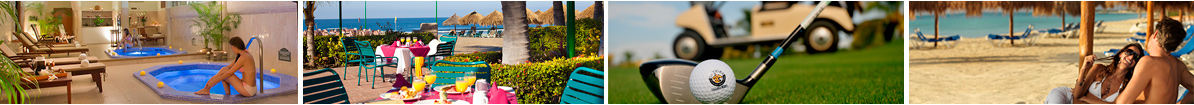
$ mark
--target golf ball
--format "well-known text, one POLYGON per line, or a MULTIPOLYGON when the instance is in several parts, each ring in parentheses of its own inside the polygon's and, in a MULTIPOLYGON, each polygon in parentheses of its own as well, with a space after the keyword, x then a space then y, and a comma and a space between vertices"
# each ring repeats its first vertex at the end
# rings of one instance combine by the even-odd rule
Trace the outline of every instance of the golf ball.
POLYGON ((731 68, 725 63, 719 60, 707 60, 698 64, 691 73, 690 76, 689 84, 695 98, 702 103, 709 104, 721 104, 728 100, 734 92, 736 85, 735 77, 731 68))

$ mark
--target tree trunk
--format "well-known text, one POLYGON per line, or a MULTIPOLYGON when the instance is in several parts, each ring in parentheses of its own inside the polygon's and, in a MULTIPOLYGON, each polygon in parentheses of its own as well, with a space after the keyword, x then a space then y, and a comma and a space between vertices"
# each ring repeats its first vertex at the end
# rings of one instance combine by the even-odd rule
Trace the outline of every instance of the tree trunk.
POLYGON ((567 24, 565 22, 563 2, 561 1, 553 1, 553 8, 551 8, 553 12, 553 25, 563 25, 567 24))
MULTIPOLYGON (((594 9, 595 10, 593 15, 595 16, 593 18, 602 23, 604 23, 603 17, 604 15, 604 5, 602 1, 595 1, 595 5, 596 5, 594 9)), ((601 29, 603 28, 599 28, 597 29, 601 29)))
MULTIPOLYGON (((312 56, 309 57, 321 57, 320 53, 315 53, 314 48, 315 46, 314 41, 316 34, 315 36, 314 27, 314 20, 313 22, 314 17, 312 13, 316 9, 314 5, 315 5, 315 1, 306 1, 305 3, 306 5, 304 9, 304 13, 305 17, 304 18, 305 24, 308 30, 307 31, 307 36, 305 40, 305 43, 306 47, 304 47, 307 52, 305 53, 312 56)), ((309 66, 310 65, 314 66, 313 63, 309 63, 313 61, 307 61, 309 66)))
POLYGON ((526 5, 525 1, 502 1, 503 26, 504 24, 506 30, 502 33, 503 39, 502 58, 501 63, 510 65, 523 63, 528 60, 529 56, 527 33, 526 5))

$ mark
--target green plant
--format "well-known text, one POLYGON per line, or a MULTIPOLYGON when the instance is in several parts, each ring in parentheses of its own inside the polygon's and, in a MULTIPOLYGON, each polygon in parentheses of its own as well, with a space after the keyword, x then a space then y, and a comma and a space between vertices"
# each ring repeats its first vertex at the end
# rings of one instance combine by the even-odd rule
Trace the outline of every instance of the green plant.
POLYGON ((225 32, 238 27, 242 17, 238 14, 227 14, 223 13, 225 7, 214 1, 205 3, 193 3, 189 4, 197 13, 199 16, 194 20, 191 21, 195 24, 191 27, 200 27, 199 33, 204 39, 204 47, 209 49, 208 45, 216 45, 215 51, 221 51, 224 46, 220 46, 224 40, 224 32, 225 32))
MULTIPOLYGON (((55 35, 60 34, 59 28, 63 23, 61 18, 65 16, 69 16, 72 14, 69 12, 64 12, 57 10, 50 12, 46 12, 44 9, 44 4, 40 3, 33 3, 29 5, 33 11, 40 15, 38 18, 35 18, 37 24, 38 24, 36 28, 38 28, 40 38, 49 38, 55 35), (65 13, 62 15, 57 15, 53 13, 65 13)), ((101 20, 97 23, 102 23, 103 21, 101 20)))
POLYGON ((446 57, 442 60, 448 61, 455 62, 467 62, 484 61, 488 63, 495 64, 500 64, 499 60, 501 59, 502 55, 503 54, 499 51, 489 51, 485 52, 477 52, 465 54, 459 54, 451 56, 446 57))
MULTIPOLYGON (((0 54, 0 95, 6 96, 8 100, 7 103, 12 104, 26 104, 33 101, 30 99, 25 99, 29 97, 29 95, 21 85, 24 82, 20 80, 24 75, 28 75, 21 70, 19 66, 6 56, 0 54)), ((17 12, 20 11, 15 7, 19 5, 17 5, 16 1, 0 1, 0 10, 5 11, 2 13, 5 17, 0 17, 0 19, 8 18, 5 20, 12 20, 10 21, 6 21, 0 20, 0 23, 6 23, 10 22, 15 23, 19 21, 17 12)), ((21 25, 15 25, 14 23, 15 29, 21 29, 21 25)), ((0 41, 0 43, 4 43, 6 41, 0 41)), ((31 83, 35 86, 39 84, 31 83)))
MULTIPOLYGON (((565 28, 564 26, 547 26, 549 27, 531 28, 528 32, 528 48, 530 51, 530 56, 529 61, 533 62, 537 62, 551 60, 559 57, 563 57, 567 56, 565 28)), ((603 23, 593 19, 577 19, 576 49, 577 53, 582 55, 587 54, 596 54, 598 49, 601 47, 601 30, 599 28, 603 23)))
POLYGON ((496 84, 502 86, 508 86, 515 87, 519 94, 517 95, 519 103, 526 104, 553 104, 558 103, 568 78, 572 72, 579 67, 587 67, 599 70, 604 70, 604 58, 601 56, 590 56, 556 59, 548 61, 527 63, 516 65, 492 65, 491 77, 496 84))

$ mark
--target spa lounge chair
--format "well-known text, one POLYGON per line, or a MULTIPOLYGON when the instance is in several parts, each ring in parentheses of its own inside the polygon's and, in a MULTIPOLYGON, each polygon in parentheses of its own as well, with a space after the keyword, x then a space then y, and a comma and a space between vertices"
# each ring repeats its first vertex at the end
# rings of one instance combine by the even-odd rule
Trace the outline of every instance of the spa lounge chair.
MULTIPOLYGON (((26 33, 21 33, 19 34, 14 34, 18 40, 19 41, 27 41, 39 46, 43 46, 47 45, 55 47, 72 47, 76 46, 72 43, 62 44, 57 44, 41 41, 34 41, 32 36, 31 36, 26 33)), ((80 46, 82 46, 81 44, 80 46)))
POLYGON ((329 68, 325 68, 320 70, 309 72, 303 74, 305 80, 303 80, 303 104, 344 104, 349 103, 349 98, 346 89, 345 89, 338 73, 333 70, 329 68), (319 75, 324 75, 326 74, 331 74, 324 76, 320 77, 319 75))
MULTIPOLYGON (((6 44, 0 44, 0 53, 2 53, 21 67, 29 67, 29 62, 32 62, 37 56, 37 54, 33 54, 19 53, 6 46, 6 44)), ((46 58, 46 60, 53 61, 57 64, 77 64, 81 63, 81 59, 77 57, 63 57, 61 58, 46 58)), ((90 56, 85 58, 90 62, 98 62, 98 57, 90 56)))
POLYGON ((955 46, 958 42, 956 41, 960 40, 960 36, 958 35, 954 35, 937 38, 929 38, 923 35, 919 29, 918 27, 917 29, 913 30, 915 31, 917 36, 918 36, 918 39, 913 41, 913 47, 918 48, 923 47, 927 47, 928 42, 929 43, 940 42, 954 42, 951 44, 944 44, 948 47, 952 47, 955 46))
POLYGON ((39 45, 34 43, 30 40, 26 38, 18 37, 22 35, 18 35, 17 39, 21 40, 21 45, 29 51, 27 52, 43 52, 48 54, 59 53, 66 53, 68 54, 74 52, 88 52, 89 50, 88 48, 80 46, 78 47, 72 46, 68 47, 58 46, 58 47, 47 45, 39 45))

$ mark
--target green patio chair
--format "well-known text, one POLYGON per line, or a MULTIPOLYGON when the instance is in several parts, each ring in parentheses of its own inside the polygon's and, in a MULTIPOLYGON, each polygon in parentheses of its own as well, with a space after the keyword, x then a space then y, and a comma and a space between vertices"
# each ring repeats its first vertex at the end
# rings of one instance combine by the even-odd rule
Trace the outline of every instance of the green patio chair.
POLYGON ((567 83, 564 91, 561 97, 561 104, 603 104, 603 96, 604 80, 602 79, 604 74, 603 71, 600 71, 585 67, 580 67, 570 74, 570 78, 567 83), (581 74, 581 72, 586 72, 592 74, 596 74, 592 76, 584 74, 581 74))
POLYGON ((464 77, 466 73, 471 72, 475 73, 475 77, 479 80, 484 79, 490 80, 490 65, 484 61, 470 62, 453 62, 441 60, 437 60, 437 61, 430 63, 431 65, 430 69, 433 70, 437 77, 435 81, 431 84, 433 88, 434 87, 442 85, 454 85, 457 77, 464 77), (484 65, 484 67, 457 67, 460 66, 465 66, 467 65, 484 65), (441 63, 445 64, 458 65, 456 66, 446 66, 438 65, 441 63))
POLYGON ((381 55, 375 55, 376 53, 373 48, 371 43, 367 41, 356 41, 355 47, 361 53, 361 57, 359 62, 358 70, 359 68, 358 77, 358 86, 360 86, 361 73, 364 72, 371 83, 371 88, 375 88, 376 83, 376 78, 380 74, 384 74, 384 67, 391 66, 396 66, 396 63, 382 62, 375 62, 381 59, 397 59, 397 57, 385 57, 381 55), (368 73, 374 70, 372 69, 383 69, 379 72, 368 73))
MULTIPOLYGON (((362 56, 365 54, 360 52, 356 45, 357 45, 355 37, 342 37, 341 39, 342 49, 345 54, 343 57, 345 61, 343 62, 344 72, 342 73, 347 73, 348 68, 349 64, 356 63, 371 61, 372 60, 359 58, 357 59, 350 59, 350 56, 362 56)), ((347 77, 340 77, 343 79, 347 79, 347 77)), ((369 54, 372 55, 372 53, 369 54)))
POLYGON ((344 104, 349 103, 349 98, 345 88, 343 86, 342 82, 339 77, 338 73, 334 72, 334 70, 327 68, 315 71, 302 74, 306 80, 303 80, 303 89, 304 93, 303 96, 304 104, 344 104), (329 76, 318 77, 313 75, 319 75, 321 74, 332 74, 329 76))

